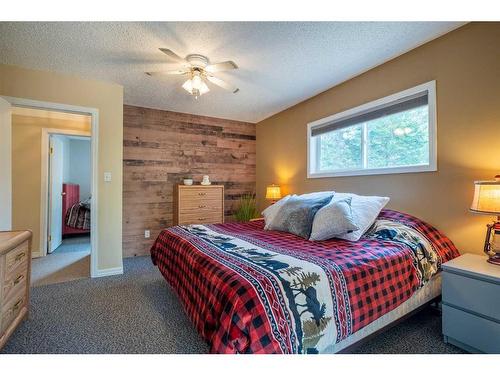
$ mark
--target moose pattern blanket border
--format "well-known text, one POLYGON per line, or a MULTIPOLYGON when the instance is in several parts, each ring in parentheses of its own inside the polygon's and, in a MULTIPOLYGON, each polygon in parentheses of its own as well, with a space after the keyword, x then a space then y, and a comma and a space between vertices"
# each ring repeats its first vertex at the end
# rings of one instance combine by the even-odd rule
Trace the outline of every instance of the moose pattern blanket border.
POLYGON ((160 234, 151 250, 152 259, 179 296, 187 313, 213 353, 320 353, 403 303, 439 270, 441 263, 459 255, 451 241, 434 228, 414 217, 394 211, 384 210, 374 225, 360 241, 354 243, 342 240, 311 242, 288 233, 263 230, 263 221, 209 225, 196 225, 168 228, 160 234))

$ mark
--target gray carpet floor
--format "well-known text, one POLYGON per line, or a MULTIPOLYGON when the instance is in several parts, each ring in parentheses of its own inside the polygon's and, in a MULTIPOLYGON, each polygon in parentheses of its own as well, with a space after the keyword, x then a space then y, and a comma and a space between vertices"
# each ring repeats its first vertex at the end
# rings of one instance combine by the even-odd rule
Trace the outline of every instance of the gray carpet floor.
POLYGON ((90 241, 90 234, 83 235, 74 235, 63 239, 61 245, 54 250, 51 254, 56 254, 72 252, 81 252, 86 251, 90 253, 91 246, 90 241))
MULTIPOLYGON (((97 279, 86 279, 32 288, 31 308, 30 317, 18 328, 1 353, 208 353, 208 347, 198 335, 182 308, 176 296, 147 256, 124 259, 125 274, 97 279)), ((440 316, 432 309, 426 309, 408 320, 375 338, 357 349, 355 353, 462 353, 461 350, 442 341, 440 316)))

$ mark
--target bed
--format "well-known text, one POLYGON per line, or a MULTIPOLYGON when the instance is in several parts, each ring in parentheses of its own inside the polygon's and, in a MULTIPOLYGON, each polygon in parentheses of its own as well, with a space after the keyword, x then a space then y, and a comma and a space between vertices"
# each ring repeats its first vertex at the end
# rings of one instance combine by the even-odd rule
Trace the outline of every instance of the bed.
POLYGON ((440 264, 460 255, 453 243, 438 230, 412 216, 391 210, 382 210, 373 226, 357 243, 336 239, 314 242, 308 241, 289 233, 263 230, 264 220, 242 223, 178 226, 162 230, 151 249, 152 261, 175 291, 198 332, 209 344, 211 353, 333 353, 347 351, 362 340, 432 301, 440 295, 440 264))
POLYGON ((63 183, 62 196, 62 235, 64 236, 74 234, 86 234, 90 233, 90 205, 80 201, 80 186, 77 184, 63 183))

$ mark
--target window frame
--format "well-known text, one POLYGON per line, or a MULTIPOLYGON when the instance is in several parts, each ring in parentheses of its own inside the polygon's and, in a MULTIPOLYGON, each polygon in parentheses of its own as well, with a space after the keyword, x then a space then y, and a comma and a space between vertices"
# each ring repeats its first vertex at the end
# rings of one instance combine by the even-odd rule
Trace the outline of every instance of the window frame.
MULTIPOLYGON (((375 100, 333 115, 317 120, 307 124, 307 178, 343 177, 348 176, 379 175, 388 174, 432 172, 437 171, 437 119, 436 96, 436 81, 433 80, 379 99, 375 100), (312 139, 312 129, 326 124, 335 121, 354 116, 391 103, 406 97, 420 93, 425 92, 426 90, 428 94, 428 116, 429 124, 428 128, 429 136, 429 163, 424 165, 419 165, 396 167, 368 168, 354 169, 350 168, 319 172, 316 169, 320 159, 320 153, 317 146, 319 137, 315 140, 312 139)), ((366 149, 366 131, 367 127, 363 125, 362 138, 362 148, 366 149)), ((364 152, 363 157, 368 157, 364 152)))

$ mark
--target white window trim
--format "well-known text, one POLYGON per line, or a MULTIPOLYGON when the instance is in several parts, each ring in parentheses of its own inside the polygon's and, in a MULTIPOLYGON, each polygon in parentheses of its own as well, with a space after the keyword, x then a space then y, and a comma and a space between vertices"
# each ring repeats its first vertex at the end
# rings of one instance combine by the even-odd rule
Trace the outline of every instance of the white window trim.
POLYGON ((352 176, 375 175, 407 173, 432 172, 437 170, 437 119, 436 96, 436 80, 428 82, 380 99, 375 100, 345 111, 323 118, 307 124, 307 178, 314 178, 337 177, 352 176), (368 110, 375 107, 390 103, 396 100, 419 93, 424 91, 428 91, 429 146, 429 164, 412 166, 365 169, 351 169, 321 172, 315 172, 318 161, 319 154, 316 150, 316 142, 312 141, 311 132, 313 128, 327 123, 349 117, 368 110))

